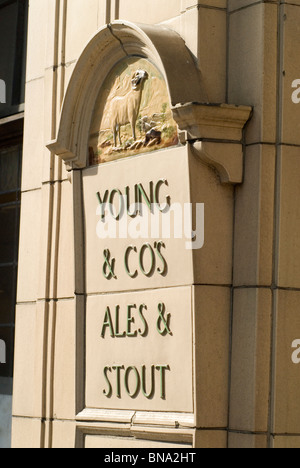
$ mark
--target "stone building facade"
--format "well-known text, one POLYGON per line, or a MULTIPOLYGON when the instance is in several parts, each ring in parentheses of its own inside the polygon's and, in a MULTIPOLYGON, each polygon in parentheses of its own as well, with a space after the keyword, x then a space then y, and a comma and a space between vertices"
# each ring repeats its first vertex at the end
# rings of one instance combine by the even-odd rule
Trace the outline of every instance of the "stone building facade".
MULTIPOLYGON (((300 196, 300 1, 213 0, 29 0, 21 197, 21 211, 15 327, 11 447, 54 448, 180 447, 211 448, 300 448, 300 351, 300 210, 298 200, 300 196), (162 76, 168 91, 170 111, 178 127, 178 139, 172 147, 98 164, 89 164, 89 135, 97 98, 104 95, 105 83, 116 66, 133 58, 151 63, 162 76), (105 197, 115 201, 125 189, 126 194, 140 191, 140 201, 155 201, 160 212, 164 200, 203 206, 203 243, 196 250, 185 249, 186 239, 135 240, 126 238, 102 240, 94 234, 105 197), (149 392, 150 373, 156 386, 149 392)), ((0 377, 0 411, 8 403, 12 373, 0 377)), ((22 107, 12 115, 21 115, 22 107)))

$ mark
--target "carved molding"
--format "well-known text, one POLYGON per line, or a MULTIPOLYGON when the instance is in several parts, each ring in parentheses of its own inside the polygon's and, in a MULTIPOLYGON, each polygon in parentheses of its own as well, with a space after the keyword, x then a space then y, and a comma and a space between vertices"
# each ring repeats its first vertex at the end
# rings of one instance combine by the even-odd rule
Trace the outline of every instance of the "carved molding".
POLYGON ((177 106, 172 109, 174 118, 178 125, 181 131, 185 131, 185 140, 192 142, 192 151, 200 158, 202 162, 214 168, 218 173, 222 183, 227 183, 238 184, 243 182, 243 148, 242 143, 243 129, 250 118, 252 113, 252 108, 245 106, 237 106, 224 104, 220 105, 210 105, 194 103, 187 103, 189 104, 177 106))
POLYGON ((87 45, 78 60, 70 81, 63 104, 59 126, 56 139, 46 144, 50 151, 61 157, 70 169, 75 168, 84 168, 87 163, 87 152, 89 132, 95 101, 108 74, 119 61, 129 56, 138 56, 149 60, 159 69, 166 81, 172 106, 188 102, 203 102, 204 100, 201 74, 191 53, 186 46, 184 40, 175 32, 163 26, 153 25, 137 25, 124 21, 117 21, 100 29, 87 45))
POLYGON ((242 131, 250 117, 252 112, 252 108, 247 106, 238 106, 226 104, 204 104, 196 102, 173 106, 172 110, 174 118, 180 129, 186 131, 188 140, 195 139, 210 139, 239 142, 242 140, 242 131))
POLYGON ((194 446, 196 437, 195 420, 194 414, 186 413, 170 413, 148 412, 141 412, 118 410, 84 409, 76 418, 77 440, 77 448, 84 447, 84 435, 102 435, 114 437, 133 437, 138 440, 157 441, 159 436, 160 441, 189 444, 194 446))
POLYGON ((221 183, 239 184, 243 182, 243 149, 241 144, 206 142, 201 141, 193 143, 192 147, 193 153, 200 158, 203 163, 210 166, 216 170, 220 177, 221 183))
POLYGON ((143 425, 177 427, 180 425, 182 427, 188 427, 192 428, 195 427, 195 417, 193 413, 180 413, 158 412, 149 412, 125 410, 116 410, 100 409, 86 408, 76 416, 77 422, 115 422, 131 424, 133 426, 138 426, 143 425))

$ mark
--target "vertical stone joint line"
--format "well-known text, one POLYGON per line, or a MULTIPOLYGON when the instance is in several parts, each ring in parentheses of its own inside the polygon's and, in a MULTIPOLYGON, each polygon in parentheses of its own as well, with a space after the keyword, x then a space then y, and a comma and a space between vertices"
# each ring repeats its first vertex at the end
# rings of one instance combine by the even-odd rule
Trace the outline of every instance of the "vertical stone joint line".
MULTIPOLYGON (((46 344, 44 348, 44 360, 45 364, 44 373, 43 409, 46 425, 48 420, 48 431, 44 427, 41 446, 51 448, 52 446, 54 407, 54 378, 55 356, 56 317, 57 301, 57 280, 58 264, 59 242, 61 207, 61 192, 62 162, 52 154, 51 157, 56 159, 53 165, 57 167, 56 175, 58 182, 52 188, 50 193, 49 210, 48 252, 47 263, 47 296, 49 299, 48 309, 45 315, 45 328, 46 344), (55 186, 57 187, 57 197, 55 201, 55 186), (50 301, 52 301, 52 314, 50 308, 50 301), (56 208, 56 216, 53 215, 56 208), (50 289, 52 283, 52 291, 50 289)), ((53 65, 52 102, 52 111, 51 134, 52 138, 56 138, 58 112, 60 111, 64 96, 65 78, 65 56, 66 40, 67 0, 56 0, 55 8, 54 29, 54 33, 53 40, 54 44, 53 65), (59 77, 59 64, 61 64, 60 73, 59 77)), ((55 182, 54 171, 50 181, 55 182)))

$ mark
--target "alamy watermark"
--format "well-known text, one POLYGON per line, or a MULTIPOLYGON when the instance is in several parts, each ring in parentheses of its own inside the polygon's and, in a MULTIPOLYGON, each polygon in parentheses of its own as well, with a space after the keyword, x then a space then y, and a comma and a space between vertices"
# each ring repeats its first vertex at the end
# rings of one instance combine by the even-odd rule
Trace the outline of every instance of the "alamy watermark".
POLYGON ((0 364, 6 364, 6 345, 5 341, 0 339, 0 364))
POLYGON ((300 364, 300 339, 295 339, 297 340, 294 340, 291 347, 296 350, 292 353, 292 357, 291 358, 293 363, 296 364, 300 364))
POLYGON ((97 221, 96 231, 97 237, 102 240, 109 239, 142 239, 146 240, 151 239, 184 239, 186 250, 196 250, 200 249, 204 246, 205 234, 204 228, 205 208, 203 203, 192 204, 190 203, 175 203, 162 205, 153 203, 147 206, 141 203, 135 203, 129 206, 127 196, 119 195, 118 206, 114 204, 102 202, 96 209, 96 216, 101 218, 97 221))
POLYGON ((6 84, 4 80, 0 79, 0 104, 6 104, 6 84))

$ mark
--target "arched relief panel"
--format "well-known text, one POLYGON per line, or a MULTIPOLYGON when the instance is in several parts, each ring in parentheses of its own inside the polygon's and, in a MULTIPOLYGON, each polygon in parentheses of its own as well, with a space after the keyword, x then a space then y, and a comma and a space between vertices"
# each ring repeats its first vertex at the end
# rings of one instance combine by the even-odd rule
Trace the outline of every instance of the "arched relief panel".
POLYGON ((171 106, 192 102, 205 102, 205 94, 201 81, 201 75, 193 56, 187 48, 184 41, 177 33, 162 26, 136 25, 122 21, 117 21, 99 30, 85 48, 77 63, 70 81, 63 104, 58 132, 56 140, 49 143, 47 147, 54 153, 61 157, 70 168, 85 168, 88 161, 89 135, 96 102, 100 92, 109 76, 117 65, 126 59, 130 65, 134 57, 147 60, 147 62, 152 64, 165 80, 171 106))
POLYGON ((97 98, 91 125, 89 143, 89 165, 95 165, 139 154, 179 145, 178 129, 171 110, 168 91, 164 77, 156 67, 148 60, 137 57, 130 57, 119 62, 113 69, 105 81, 97 98))

